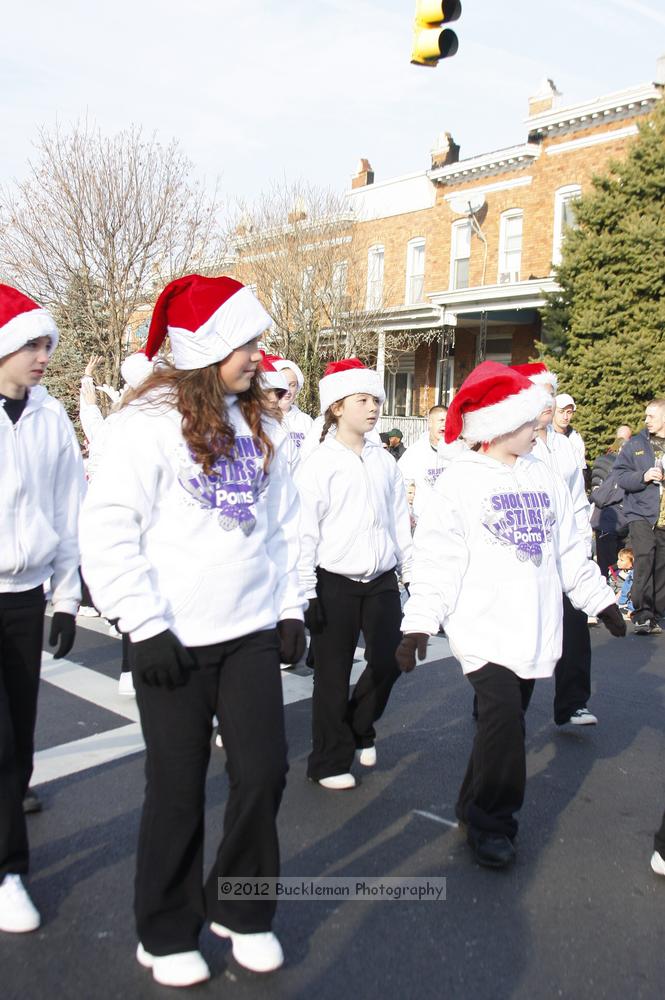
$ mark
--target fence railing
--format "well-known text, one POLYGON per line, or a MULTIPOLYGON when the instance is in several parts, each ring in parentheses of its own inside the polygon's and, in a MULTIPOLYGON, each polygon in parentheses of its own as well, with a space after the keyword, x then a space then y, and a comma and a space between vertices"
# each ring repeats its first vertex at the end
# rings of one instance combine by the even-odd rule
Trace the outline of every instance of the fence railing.
POLYGON ((379 418, 377 429, 380 433, 395 428, 401 429, 403 436, 402 441, 406 448, 411 444, 427 430, 428 421, 427 417, 403 416, 397 416, 383 415, 379 418))

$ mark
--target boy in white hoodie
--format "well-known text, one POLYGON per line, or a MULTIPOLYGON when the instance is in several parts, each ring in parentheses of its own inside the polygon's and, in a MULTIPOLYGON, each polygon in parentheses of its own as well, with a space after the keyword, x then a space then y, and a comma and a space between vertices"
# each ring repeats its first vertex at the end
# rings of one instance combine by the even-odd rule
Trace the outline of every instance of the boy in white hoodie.
POLYGON ((98 608, 130 636, 136 694, 146 746, 146 790, 137 857, 135 912, 139 942, 136 959, 163 985, 186 986, 208 979, 210 972, 198 949, 199 932, 207 919, 214 933, 231 940, 236 961, 255 972, 268 972, 283 964, 281 945, 270 929, 276 905, 269 900, 220 897, 218 884, 226 877, 279 875, 279 854, 276 820, 287 768, 279 662, 297 662, 304 651, 303 600, 297 578, 298 497, 286 467, 286 435, 269 416, 259 368, 258 337, 272 320, 249 290, 233 279, 190 275, 170 283, 157 300, 144 353, 124 362, 125 378, 138 381, 131 364, 146 368, 169 334, 175 367, 162 364, 125 398, 110 427, 100 465, 84 503, 80 528, 83 572, 98 608), (214 714, 218 717, 231 782, 223 835, 211 872, 203 884, 204 798, 214 714))
POLYGON ((374 723, 381 717, 398 674, 394 657, 400 634, 401 609, 396 572, 408 580, 411 546, 410 520, 403 479, 389 453, 366 436, 375 426, 385 396, 381 376, 354 358, 329 364, 319 386, 324 421, 320 444, 300 465, 295 478, 301 500, 301 553, 299 565, 301 585, 309 603, 306 620, 312 636, 315 664, 312 713, 313 748, 308 761, 308 776, 325 788, 339 790, 356 786, 350 768, 357 751, 360 765, 373 766, 376 762, 374 723), (349 682, 355 650, 361 629, 365 638, 367 666, 349 699, 349 682), (327 433, 334 424, 336 434, 327 433))
POLYGON ((515 857, 513 842, 518 826, 516 815, 523 802, 526 774, 524 738, 524 716, 536 678, 551 676, 562 649, 562 590, 582 610, 598 616, 613 635, 625 635, 625 623, 596 564, 588 561, 584 544, 575 527, 569 493, 560 478, 531 456, 538 417, 548 399, 544 389, 503 365, 485 361, 466 379, 449 408, 446 430, 447 442, 461 436, 474 448, 459 456, 436 486, 437 503, 428 505, 416 528, 410 590, 402 627, 404 635, 396 656, 402 670, 409 671, 426 655, 427 639, 443 624, 454 652, 478 697, 478 728, 456 809, 478 863, 491 867, 506 867, 515 857), (500 579, 509 601, 497 599, 495 580, 500 579))
POLYGON ((286 381, 287 389, 278 402, 283 416, 283 424, 290 436, 295 448, 299 450, 313 423, 312 418, 307 414, 300 410, 296 403, 296 399, 304 384, 304 376, 299 366, 294 362, 275 355, 267 355, 266 360, 273 364, 275 370, 283 374, 286 381))
POLYGON ((58 341, 58 332, 52 317, 29 298, 10 286, 0 285, 0 931, 27 932, 38 928, 41 919, 20 879, 28 871, 29 855, 23 804, 33 767, 33 748, 41 659, 45 604, 44 583, 51 578, 52 620, 49 643, 56 646, 55 659, 67 655, 75 640, 75 617, 80 599, 78 564, 77 521, 84 474, 81 457, 72 426, 60 404, 39 384, 58 341))

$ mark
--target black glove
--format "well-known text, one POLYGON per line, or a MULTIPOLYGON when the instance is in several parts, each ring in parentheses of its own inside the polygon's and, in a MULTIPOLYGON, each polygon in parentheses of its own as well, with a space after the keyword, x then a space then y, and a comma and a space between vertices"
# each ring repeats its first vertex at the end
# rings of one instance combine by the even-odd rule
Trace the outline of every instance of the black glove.
POLYGON ((322 607, 317 597, 309 599, 309 604, 304 616, 305 621, 305 625, 311 634, 317 634, 321 632, 325 625, 325 620, 322 607))
POLYGON ((401 642, 397 648, 395 656, 397 664, 402 672, 410 672, 416 667, 416 650, 418 655, 418 658, 421 662, 426 657, 429 635, 422 633, 412 633, 403 636, 401 642))
POLYGON ((597 617, 614 637, 624 637, 627 631, 626 624, 618 607, 614 602, 598 613, 597 617))
POLYGON ((76 620, 74 615, 62 612, 56 612, 53 614, 49 637, 49 644, 53 646, 57 644, 57 648, 53 655, 54 660, 64 657, 72 648, 75 640, 76 628, 76 620))
POLYGON ((290 619, 284 619, 278 622, 277 627, 280 640, 280 662, 288 664, 297 664, 302 657, 305 651, 305 639, 304 624, 300 620, 290 619))
POLYGON ((188 650, 169 629, 150 638, 137 642, 131 642, 131 659, 133 667, 147 686, 163 686, 170 690, 187 682, 190 670, 195 666, 194 661, 188 650))

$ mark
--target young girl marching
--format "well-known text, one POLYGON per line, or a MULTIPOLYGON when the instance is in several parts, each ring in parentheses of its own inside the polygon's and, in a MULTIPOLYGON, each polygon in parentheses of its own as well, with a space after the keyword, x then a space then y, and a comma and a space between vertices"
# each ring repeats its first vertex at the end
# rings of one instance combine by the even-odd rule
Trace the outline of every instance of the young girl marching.
POLYGON ((287 390, 280 398, 279 406, 283 416, 283 423, 296 449, 300 449, 303 441, 312 426, 312 417, 300 410, 295 401, 304 384, 304 377, 300 368, 295 362, 273 355, 268 355, 267 360, 272 363, 276 371, 280 372, 286 380, 287 390))
POLYGON ((271 320, 249 290, 231 279, 191 275, 168 284, 156 303, 142 364, 147 366, 169 334, 174 365, 157 367, 135 391, 127 394, 109 432, 100 466, 85 501, 81 521, 83 571, 99 610, 130 634, 136 691, 146 748, 146 788, 137 857, 135 912, 139 940, 137 959, 162 984, 184 987, 208 978, 209 970, 197 947, 203 921, 219 936, 231 939, 235 960, 254 971, 270 971, 283 963, 282 949, 270 929, 275 909, 273 901, 218 898, 218 878, 238 876, 277 876, 280 867, 276 820, 287 768, 279 661, 297 660, 304 650, 303 607, 296 571, 298 502, 284 456, 285 435, 268 416, 260 381, 258 339, 271 320), (226 750, 230 789, 221 844, 205 885, 202 872, 205 780, 215 713, 226 750))
POLYGON ((308 776, 329 790, 353 788, 356 782, 350 770, 357 751, 361 765, 372 766, 376 763, 374 723, 381 717, 398 675, 394 654, 400 638, 401 607, 396 573, 408 579, 411 544, 410 521, 403 480, 394 460, 384 449, 365 438, 375 426, 385 397, 381 376, 354 358, 329 364, 319 386, 324 425, 320 445, 301 463, 295 477, 301 500, 301 538, 300 581, 309 603, 305 621, 311 631, 315 662, 313 701, 313 748, 308 761, 308 776), (365 637, 367 666, 349 699, 349 681, 360 630, 365 637), (332 425, 336 425, 336 435, 327 434, 332 425))
POLYGON ((470 374, 454 398, 447 416, 446 441, 462 437, 475 448, 460 455, 435 486, 437 502, 426 506, 414 535, 414 564, 403 624, 404 637, 396 654, 402 671, 414 668, 416 651, 423 659, 429 637, 443 624, 451 646, 478 697, 478 725, 469 763, 455 809, 479 864, 501 868, 513 861, 518 809, 522 806, 525 784, 524 715, 537 677, 551 677, 562 646, 562 589, 585 613, 597 615, 613 635, 625 635, 626 625, 596 564, 587 559, 585 546, 575 526, 570 496, 563 481, 530 453, 534 445, 538 417, 549 399, 544 389, 508 367, 485 361, 470 374))

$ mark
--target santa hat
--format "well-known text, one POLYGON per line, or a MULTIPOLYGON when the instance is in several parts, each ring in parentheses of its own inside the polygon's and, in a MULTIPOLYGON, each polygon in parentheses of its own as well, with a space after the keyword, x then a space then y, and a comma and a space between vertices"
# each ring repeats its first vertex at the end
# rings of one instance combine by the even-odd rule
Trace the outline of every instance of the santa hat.
POLYGON ((50 314, 27 296, 11 286, 0 283, 0 358, 8 356, 21 348, 31 341, 41 337, 49 337, 51 341, 48 351, 50 357, 57 346, 59 335, 55 322, 50 314))
POLYGON ((149 363, 157 353, 168 334, 175 367, 182 370, 193 370, 206 367, 225 358, 237 348, 257 337, 271 325, 272 319, 250 290, 234 279, 224 276, 212 278, 191 274, 170 282, 159 296, 155 305, 145 346, 142 351, 127 358, 123 364, 122 375, 131 384, 140 383, 151 370, 149 363))
POLYGON ((291 369, 295 375, 297 380, 298 392, 303 388, 304 382, 304 376, 302 371, 296 363, 275 355, 269 356, 277 372, 286 369, 291 369))
POLYGON ((542 385, 551 385, 555 393, 558 387, 558 379, 555 373, 549 370, 546 365, 540 362, 526 364, 509 366, 515 371, 529 379, 533 384, 542 385))
POLYGON ((279 371, 276 368, 270 357, 261 350, 262 357, 262 361, 259 366, 263 381, 267 388, 276 390, 283 393, 288 391, 288 384, 284 375, 279 371))
POLYGON ((352 394, 359 393, 366 393, 378 398, 381 404, 385 401, 385 394, 382 376, 375 370, 367 368, 358 358, 348 358, 340 361, 329 363, 319 384, 320 406, 322 415, 334 403, 352 394))
POLYGON ((529 379, 512 368, 496 362, 486 361, 476 367, 465 380, 453 399, 448 410, 445 432, 445 442, 451 443, 461 436, 470 444, 490 441, 514 431, 527 422, 535 419, 546 407, 550 399, 549 394, 542 386, 533 384, 529 379))

